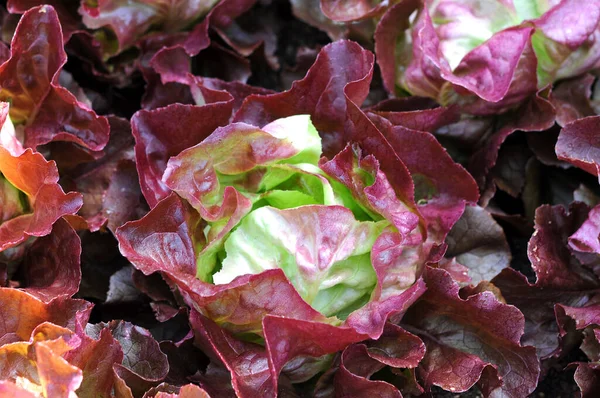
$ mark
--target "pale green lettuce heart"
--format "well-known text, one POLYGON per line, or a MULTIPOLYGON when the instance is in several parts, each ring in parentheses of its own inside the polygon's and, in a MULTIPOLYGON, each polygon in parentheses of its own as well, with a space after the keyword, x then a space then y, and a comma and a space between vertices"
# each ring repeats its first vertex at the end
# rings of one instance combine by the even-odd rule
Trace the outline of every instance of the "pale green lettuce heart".
POLYGON ((389 222, 357 221, 350 210, 341 206, 312 205, 282 210, 271 207, 258 208, 247 215, 225 241, 225 256, 221 270, 212 276, 215 284, 229 283, 238 276, 249 274, 257 274, 268 269, 281 268, 304 300, 326 316, 338 315, 342 317, 367 302, 377 282, 376 274, 371 264, 370 253, 376 239, 389 222))

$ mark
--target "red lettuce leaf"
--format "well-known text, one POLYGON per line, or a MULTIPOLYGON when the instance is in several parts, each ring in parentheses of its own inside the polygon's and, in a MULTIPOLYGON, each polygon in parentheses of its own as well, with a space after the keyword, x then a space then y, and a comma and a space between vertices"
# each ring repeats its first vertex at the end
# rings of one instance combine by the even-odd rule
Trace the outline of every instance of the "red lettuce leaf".
POLYGON ((586 74, 575 78, 559 82, 553 89, 550 99, 557 113, 556 120, 559 125, 563 127, 570 123, 582 118, 589 116, 594 116, 595 112, 591 104, 592 88, 595 78, 592 74, 586 74))
POLYGON ((558 338, 558 328, 555 315, 555 305, 560 304, 573 307, 582 307, 588 304, 600 286, 600 282, 595 275, 575 258, 568 247, 568 239, 583 223, 588 213, 588 207, 582 204, 573 204, 568 211, 562 206, 543 206, 537 209, 535 218, 536 230, 529 243, 528 256, 537 277, 535 284, 530 284, 523 275, 511 269, 505 269, 491 281, 500 289, 507 303, 517 306, 525 316, 526 323, 523 343, 534 345, 538 351, 538 355, 543 359, 560 354, 561 349, 558 338))
POLYGON ((26 341, 15 342, 11 344, 6 344, 0 347, 0 377, 5 380, 21 382, 28 390, 40 393, 44 396, 74 396, 75 391, 82 382, 82 374, 81 370, 70 364, 61 356, 77 344, 78 340, 71 330, 49 323, 42 323, 33 330, 30 338, 26 341))
POLYGON ((45 322, 51 322, 56 325, 75 331, 79 330, 88 320, 93 305, 83 300, 71 299, 65 296, 60 296, 51 301, 46 303, 23 291, 9 288, 0 288, 0 317, 2 324, 0 331, 0 344, 6 344, 18 341, 27 341, 35 328, 45 322), (28 308, 27 312, 21 312, 21 308, 28 308))
POLYGON ((583 223, 575 233, 569 237, 569 244, 570 248, 576 251, 587 253, 591 253, 600 254, 600 206, 596 206, 589 211, 587 219, 583 223))
POLYGON ((100 333, 99 338, 96 340, 84 334, 79 336, 82 340, 81 344, 77 347, 65 354, 64 357, 68 362, 82 370, 83 376, 83 380, 81 385, 76 392, 81 395, 92 394, 102 398, 111 396, 115 380, 113 365, 120 363, 123 359, 123 352, 121 347, 117 341, 113 337, 108 329, 103 329, 100 333))
POLYGON ((472 283, 476 284, 480 282, 490 280, 504 269, 510 266, 511 254, 504 232, 488 211, 478 206, 467 206, 462 216, 453 227, 446 239, 448 246, 445 256, 453 258, 460 264, 466 267, 471 278, 472 283))
MULTIPOLYGON (((412 1, 402 1, 390 7, 382 17, 378 24, 374 35, 375 39, 375 52, 377 56, 377 61, 380 68, 384 86, 389 93, 396 93, 397 77, 397 68, 396 64, 399 56, 406 56, 409 51, 408 45, 411 39, 408 30, 410 26, 410 15, 419 8, 420 2, 414 0, 412 1)), ((440 83, 436 82, 436 86, 440 83)))
POLYGON ((375 114, 388 120, 394 126, 401 126, 407 129, 433 133, 440 128, 459 121, 460 115, 456 106, 446 107, 438 106, 433 100, 422 97, 405 97, 385 100, 367 109, 369 115, 375 114))
POLYGON ((323 147, 326 155, 331 155, 340 151, 346 144, 342 139, 344 132, 348 109, 346 98, 359 106, 366 98, 373 72, 373 55, 355 43, 347 41, 339 41, 325 47, 319 54, 315 62, 304 79, 294 82, 290 90, 270 95, 252 95, 247 98, 234 117, 234 121, 244 122, 261 127, 277 119, 300 114, 310 114, 312 122, 320 133, 324 135, 323 147))
POLYGON ((482 197, 484 191, 494 182, 490 180, 488 175, 493 166, 496 164, 500 147, 507 138, 516 131, 541 131, 549 129, 554 124, 555 114, 551 103, 539 96, 535 96, 524 104, 520 108, 501 116, 498 122, 498 126, 490 137, 483 141, 470 160, 468 169, 472 172, 482 192, 482 197))
MULTIPOLYGON (((96 324, 87 328, 87 333, 93 337, 97 337, 101 340, 103 331, 108 330, 120 345, 122 350, 122 363, 115 362, 113 366, 116 384, 123 383, 136 396, 140 396, 150 388, 159 384, 166 376, 168 372, 168 361, 166 356, 160 349, 158 343, 147 330, 124 321, 112 321, 107 324, 96 324)), ((119 355, 115 350, 114 357, 118 359, 119 355)))
POLYGON ((71 226, 64 220, 60 218, 54 225, 50 234, 35 241, 27 251, 23 266, 24 270, 26 287, 24 291, 45 302, 49 302, 56 297, 63 295, 72 296, 78 291, 81 278, 80 258, 81 252, 81 242, 78 236, 71 226))
POLYGON ((227 124, 231 115, 232 105, 231 100, 217 100, 220 102, 208 103, 203 106, 196 106, 175 104, 153 111, 142 110, 136 113, 132 119, 132 130, 136 141, 135 148, 136 162, 140 179, 141 190, 149 205, 153 207, 162 199, 167 196, 170 190, 162 181, 162 176, 166 168, 169 158, 178 154, 183 150, 199 143, 217 128, 227 124), (177 119, 177 123, 172 122, 177 119))
POLYGON ((66 148, 66 152, 51 150, 52 157, 63 163, 64 175, 61 179, 61 185, 71 188, 83 194, 83 205, 78 214, 84 217, 91 231, 96 231, 108 223, 109 228, 115 228, 127 221, 138 218, 144 207, 140 202, 141 196, 137 174, 134 163, 134 140, 131 134, 131 128, 128 121, 122 118, 110 116, 109 121, 111 129, 110 139, 103 151, 99 152, 99 156, 76 165, 68 167, 61 161, 63 157, 73 157, 73 148, 66 148), (118 200, 114 194, 119 194, 118 200))
POLYGON ((401 397, 400 393, 396 387, 385 382, 369 380, 372 375, 386 366, 390 366, 396 371, 402 371, 415 368, 423 358, 425 354, 425 346, 422 340, 416 336, 395 325, 388 323, 383 334, 379 339, 370 341, 365 344, 357 344, 350 346, 343 351, 338 368, 331 383, 336 395, 353 395, 355 391, 362 391, 366 394, 381 394, 392 397, 401 397))
POLYGON ((150 64, 155 71, 161 75, 162 83, 175 82, 185 83, 189 69, 190 59, 209 47, 211 43, 209 35, 209 28, 214 28, 219 33, 226 38, 225 30, 230 27, 235 19, 247 11, 255 4, 256 0, 222 0, 209 12, 201 23, 197 24, 191 32, 182 40, 175 40, 175 42, 159 50, 150 60, 150 64))
POLYGON ((267 356, 263 347, 255 344, 243 342, 236 339, 213 322, 197 312, 192 310, 190 317, 190 322, 194 331, 196 344, 211 357, 222 362, 231 374, 231 381, 236 395, 240 397, 267 396, 275 396, 277 391, 272 380, 267 356))
POLYGON ((580 119, 568 124, 561 130, 556 146, 556 153, 559 159, 564 160, 594 175, 599 175, 598 166, 600 163, 600 143, 597 132, 600 131, 600 116, 591 116, 580 119))
POLYGON ((95 151, 103 149, 109 139, 109 126, 105 117, 99 117, 85 105, 78 101, 75 96, 59 85, 58 81, 61 69, 67 60, 63 45, 62 30, 55 10, 50 6, 40 6, 29 10, 23 15, 15 32, 11 46, 11 57, 0 66, 0 99, 11 103, 10 116, 14 124, 25 124, 25 147, 33 147, 53 141, 71 141, 95 151))
POLYGON ((384 381, 368 380, 373 374, 383 368, 382 364, 368 356, 367 348, 363 345, 354 345, 345 349, 341 356, 340 363, 334 379, 336 396, 376 396, 388 398, 401 398, 402 395, 398 389, 391 384, 384 381))
MULTIPOLYGON (((408 168, 415 187, 415 199, 419 204, 419 211, 428 222, 428 228, 429 238, 441 244, 448 232, 461 215, 464 209, 465 203, 476 203, 479 198, 478 188, 473 178, 460 164, 454 162, 447 152, 439 143, 433 135, 427 132, 413 130, 400 125, 394 126, 383 118, 372 114, 371 117, 403 163, 408 168), (428 163, 422 161, 423 157, 436 160, 428 163)), ((397 115, 388 115, 392 118, 397 115)))
POLYGON ((365 0, 346 0, 342 1, 338 0, 321 0, 321 8, 324 14, 329 18, 335 21, 342 22, 346 22, 355 21, 363 19, 375 17, 383 12, 388 5, 388 2, 384 2, 365 0))
POLYGON ((78 2, 70 1, 65 2, 60 0, 7 0, 7 8, 10 13, 22 14, 33 8, 43 4, 51 5, 57 12, 63 31, 64 42, 66 43, 74 32, 80 29, 81 22, 81 18, 77 11, 78 2))
POLYGON ((498 301, 492 292, 486 291, 462 298, 459 292, 459 287, 446 271, 432 268, 428 268, 425 274, 425 280, 428 289, 418 302, 410 308, 401 321, 401 326, 420 337, 427 347, 425 357, 417 369, 417 374, 427 388, 436 385, 453 392, 464 392, 478 382, 486 396, 497 394, 513 397, 520 397, 529 395, 536 387, 540 370, 534 347, 522 346, 520 342, 524 327, 524 318, 517 308, 498 301))
POLYGON ((600 394, 600 366, 596 363, 591 364, 587 363, 577 363, 577 368, 575 372, 574 379, 581 391, 581 398, 592 398, 600 394))
POLYGON ((76 213, 83 203, 79 194, 72 192, 65 194, 58 184, 58 172, 54 163, 46 161, 42 155, 29 149, 17 156, 13 156, 8 150, 0 145, 0 173, 17 189, 25 194, 29 203, 30 212, 4 221, 0 226, 0 251, 23 242, 29 236, 43 236, 49 234, 53 224, 62 216, 76 213))

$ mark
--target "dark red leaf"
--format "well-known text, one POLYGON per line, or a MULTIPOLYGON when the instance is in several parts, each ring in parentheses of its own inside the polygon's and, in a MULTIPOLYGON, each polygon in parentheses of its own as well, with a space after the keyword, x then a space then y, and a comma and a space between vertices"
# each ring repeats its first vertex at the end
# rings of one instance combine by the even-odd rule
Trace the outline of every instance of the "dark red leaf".
POLYGON ((46 5, 33 8, 24 13, 15 32, 11 46, 11 58, 0 66, 0 99, 11 103, 10 116, 14 124, 25 124, 25 146, 34 147, 53 141, 71 141, 95 151, 103 149, 109 139, 109 126, 106 118, 98 116, 85 105, 77 101, 75 96, 59 85, 59 73, 66 61, 61 27, 55 9, 46 5))

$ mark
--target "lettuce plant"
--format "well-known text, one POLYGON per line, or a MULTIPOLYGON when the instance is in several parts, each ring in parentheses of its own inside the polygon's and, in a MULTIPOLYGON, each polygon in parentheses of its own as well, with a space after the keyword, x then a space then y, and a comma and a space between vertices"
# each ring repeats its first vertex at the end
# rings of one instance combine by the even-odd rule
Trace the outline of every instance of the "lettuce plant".
MULTIPOLYGON (((226 328, 253 341, 262 340, 272 349, 272 329, 264 322, 270 317, 293 326, 302 321, 316 322, 346 335, 347 342, 381 334, 389 305, 412 301, 422 286, 419 278, 432 247, 420 222, 420 215, 400 200, 373 155, 363 156, 359 145, 349 145, 331 160, 321 157, 321 138, 306 114, 276 120, 260 129, 244 123, 234 123, 216 130, 200 143, 169 159, 162 181, 175 192, 160 202, 144 218, 121 227, 117 234, 122 249, 136 266, 148 270, 144 263, 156 262, 153 252, 172 248, 147 246, 174 243, 171 238, 148 235, 158 219, 184 217, 187 231, 179 239, 195 261, 193 275, 172 275, 175 283, 190 294, 190 304, 226 328), (248 301, 258 312, 235 310, 243 302, 248 301), (366 321, 372 311, 384 311, 378 321, 366 321)), ((315 344, 314 338, 304 335, 308 345, 315 344)), ((292 360, 293 352, 282 352, 292 360)), ((326 348, 321 355, 333 352, 326 348)))
POLYGON ((267 397, 435 397, 444 393, 516 398, 549 394, 597 396, 600 384, 600 149, 599 56, 600 8, 598 1, 444 0, 292 0, 288 2, 245 0, 46 0, 9 0, 1 8, 0 51, 0 395, 20 398, 97 396, 102 398, 267 397))
MULTIPOLYGON (((404 217, 402 228, 408 234, 417 227, 418 218, 386 189, 367 189, 363 198, 354 197, 351 190, 355 183, 367 188, 375 184, 389 188, 389 183, 383 174, 375 172, 377 165, 372 158, 362 159, 359 148, 348 147, 335 159, 319 163, 322 142, 308 116, 294 116, 274 121, 260 130, 244 124, 234 124, 216 131, 201 143, 170 159, 163 179, 167 185, 190 203, 207 223, 203 231, 205 243, 201 239, 197 246, 199 250, 197 276, 204 281, 219 284, 231 283, 238 276, 258 273, 270 269, 281 269, 304 300, 324 316, 337 316, 342 319, 368 302, 376 284, 377 257, 373 251, 382 245, 380 237, 385 229, 394 228, 394 218, 384 218, 392 210, 397 218, 404 217), (236 197, 237 206, 228 216, 223 210, 232 197, 236 197), (364 166, 369 160, 375 168, 370 170, 364 166), (379 203, 384 201, 388 207, 384 210, 379 203)), ((407 280, 404 287, 408 287, 415 281, 407 280)))
POLYGON ((379 61, 389 91, 405 90, 414 95, 430 97, 443 104, 460 103, 464 110, 476 114, 488 114, 501 113, 521 103, 528 97, 558 80, 579 75, 598 67, 599 58, 598 41, 600 15, 597 2, 580 3, 569 1, 550 2, 522 1, 506 2, 493 0, 458 2, 450 0, 434 2, 401 2, 389 8, 381 18, 375 36, 379 61))

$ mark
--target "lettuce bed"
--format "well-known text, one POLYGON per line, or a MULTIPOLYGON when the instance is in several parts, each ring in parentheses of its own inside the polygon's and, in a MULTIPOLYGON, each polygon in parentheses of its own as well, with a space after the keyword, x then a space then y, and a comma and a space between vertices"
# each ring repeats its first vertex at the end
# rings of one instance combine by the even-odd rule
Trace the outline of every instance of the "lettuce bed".
POLYGON ((600 62, 600 1, 499 1, 229 0, 169 1, 125 0, 37 1, 9 0, 2 9, 0 44, 0 395, 15 397, 163 397, 520 397, 550 395, 593 397, 600 395, 600 62))

